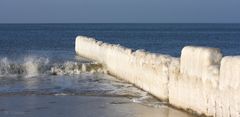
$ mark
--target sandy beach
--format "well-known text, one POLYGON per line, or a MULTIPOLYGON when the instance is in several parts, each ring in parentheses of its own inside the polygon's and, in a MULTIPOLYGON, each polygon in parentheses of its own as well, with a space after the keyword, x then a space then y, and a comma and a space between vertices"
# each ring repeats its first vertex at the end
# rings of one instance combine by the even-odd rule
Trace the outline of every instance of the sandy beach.
POLYGON ((17 117, 15 116, 22 117, 195 117, 184 112, 164 106, 156 108, 136 103, 134 103, 130 100, 126 98, 112 97, 103 97, 81 96, 0 96, 0 116, 3 117, 17 117))

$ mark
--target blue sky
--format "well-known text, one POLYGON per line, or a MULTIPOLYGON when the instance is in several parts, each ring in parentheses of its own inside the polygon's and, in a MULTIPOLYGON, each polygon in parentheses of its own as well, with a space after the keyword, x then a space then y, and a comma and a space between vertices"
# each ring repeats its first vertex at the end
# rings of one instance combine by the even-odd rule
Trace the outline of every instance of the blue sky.
POLYGON ((240 23, 240 0, 0 0, 0 23, 236 23, 236 22, 240 23))

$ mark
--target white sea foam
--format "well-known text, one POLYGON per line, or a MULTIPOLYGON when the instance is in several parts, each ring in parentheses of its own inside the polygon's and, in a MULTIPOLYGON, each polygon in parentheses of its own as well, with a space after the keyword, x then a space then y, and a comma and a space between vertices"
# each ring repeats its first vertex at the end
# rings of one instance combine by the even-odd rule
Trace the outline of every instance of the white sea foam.
POLYGON ((44 69, 44 65, 45 67, 49 62, 49 60, 44 58, 28 57, 27 56, 24 60, 23 68, 24 66, 26 73, 27 78, 28 77, 31 77, 39 75, 39 71, 40 72, 44 69))
POLYGON ((51 69, 50 73, 56 75, 64 75, 68 74, 70 75, 79 74, 83 72, 98 73, 105 73, 107 72, 101 64, 94 62, 87 63, 83 63, 67 61, 68 62, 66 62, 62 64, 54 64, 51 68, 51 69))
POLYGON ((24 72, 24 69, 22 69, 22 66, 18 64, 16 64, 7 58, 6 57, 4 58, 0 58, 0 76, 8 75, 12 75, 21 74, 24 72))
POLYGON ((94 62, 86 62, 70 61, 66 61, 62 63, 51 63, 48 58, 38 57, 33 56, 29 56, 22 59, 24 60, 19 62, 13 61, 11 60, 5 57, 6 58, 0 58, 0 76, 5 77, 3 76, 20 75, 27 77, 32 77, 40 75, 48 74, 53 75, 73 75, 80 74, 85 72, 94 73, 107 73, 107 71, 101 64, 94 62))

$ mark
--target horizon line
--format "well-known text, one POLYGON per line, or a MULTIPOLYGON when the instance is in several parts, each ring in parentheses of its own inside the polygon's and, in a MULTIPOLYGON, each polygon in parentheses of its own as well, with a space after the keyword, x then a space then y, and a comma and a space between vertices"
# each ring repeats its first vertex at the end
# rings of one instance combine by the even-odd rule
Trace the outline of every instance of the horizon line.
POLYGON ((240 24, 240 22, 5 22, 7 23, 3 22, 0 22, 0 24, 240 24))

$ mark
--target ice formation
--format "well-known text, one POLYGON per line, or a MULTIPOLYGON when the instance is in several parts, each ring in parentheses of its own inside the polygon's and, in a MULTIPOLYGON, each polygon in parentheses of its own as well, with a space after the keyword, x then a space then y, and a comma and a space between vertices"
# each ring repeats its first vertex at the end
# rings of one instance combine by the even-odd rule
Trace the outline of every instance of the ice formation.
POLYGON ((178 76, 174 78, 175 77, 170 77, 170 86, 169 84, 170 95, 169 95, 171 104, 181 108, 194 110, 198 113, 208 115, 214 115, 216 110, 215 105, 216 100, 217 96, 216 94, 218 85, 219 73, 219 68, 222 56, 222 55, 219 49, 214 48, 198 47, 197 47, 188 46, 183 48, 181 55, 180 62, 180 72, 178 76))
POLYGON ((175 58, 168 55, 164 55, 146 52, 142 50, 138 50, 134 51, 128 48, 123 47, 119 45, 115 45, 104 43, 88 37, 79 36, 76 38, 75 49, 78 55, 100 62, 105 66, 109 73, 122 79, 126 80, 147 91, 160 99, 164 100, 177 107, 187 110, 191 110, 195 112, 209 116, 224 117, 240 117, 240 100, 239 96, 240 74, 240 57, 224 57, 222 60, 222 55, 219 49, 206 47, 198 47, 188 46, 184 47, 181 54, 181 58, 175 58))
POLYGON ((135 52, 130 49, 117 45, 113 45, 94 40, 95 39, 79 36, 76 40, 76 44, 75 48, 77 53, 82 56, 95 60, 103 64, 108 70, 111 74, 118 77, 128 81, 145 90, 151 93, 157 97, 163 100, 168 100, 168 71, 169 65, 171 61, 172 57, 166 55, 154 54, 140 50, 135 51, 135 52))
POLYGON ((217 112, 218 116, 230 117, 240 117, 240 56, 227 56, 223 58, 221 62, 220 73, 220 77, 219 84, 220 88, 218 100, 217 105, 217 112))

